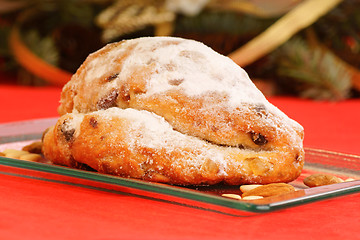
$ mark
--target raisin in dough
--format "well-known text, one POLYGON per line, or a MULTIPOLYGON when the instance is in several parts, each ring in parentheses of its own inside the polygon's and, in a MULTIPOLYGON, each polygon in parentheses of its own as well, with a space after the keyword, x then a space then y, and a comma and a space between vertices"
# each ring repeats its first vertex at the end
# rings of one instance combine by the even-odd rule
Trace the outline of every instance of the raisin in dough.
POLYGON ((171 37, 146 37, 110 44, 89 56, 67 84, 63 87, 59 112, 62 116, 56 126, 45 134, 43 150, 46 157, 56 163, 70 166, 77 162, 88 165, 98 171, 118 175, 179 184, 211 184, 223 181, 232 184, 280 182, 289 182, 299 175, 304 162, 303 137, 303 128, 267 101, 263 95, 251 81, 245 71, 228 58, 221 55, 199 42, 171 37), (165 133, 155 124, 158 120, 169 129, 165 133), (142 118, 154 123, 154 126, 147 124, 142 118))

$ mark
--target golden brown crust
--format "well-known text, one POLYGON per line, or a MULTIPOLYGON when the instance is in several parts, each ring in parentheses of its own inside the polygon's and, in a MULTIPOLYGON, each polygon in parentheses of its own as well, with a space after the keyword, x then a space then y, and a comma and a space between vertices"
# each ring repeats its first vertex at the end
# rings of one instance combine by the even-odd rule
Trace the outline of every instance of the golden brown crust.
MULTIPOLYGON (((286 126, 284 116, 275 115, 271 104, 256 103, 239 103, 235 105, 224 104, 230 97, 222 88, 215 92, 204 92, 203 94, 191 96, 181 87, 170 81, 186 81, 182 79, 168 79, 169 84, 174 85, 171 89, 157 93, 152 93, 148 86, 156 81, 153 76, 158 72, 156 60, 152 59, 145 65, 134 63, 126 67, 131 69, 131 73, 123 77, 118 76, 124 71, 124 63, 139 51, 135 48, 138 44, 131 41, 124 41, 119 43, 111 44, 91 55, 87 59, 63 90, 59 110, 60 115, 75 111, 84 113, 112 107, 143 109, 153 112, 163 117, 173 125, 178 131, 191 134, 215 143, 234 146, 244 146, 250 148, 273 149, 272 145, 288 144, 290 140, 298 134, 299 138, 295 142, 302 142, 303 128, 296 123, 286 126), (116 56, 111 58, 112 64, 104 73, 97 76, 87 76, 88 72, 99 58, 109 55, 118 48, 124 51, 118 51, 116 56), (254 144, 252 137, 261 135, 266 140, 266 144, 254 144)), ((166 63, 160 69, 165 72, 181 71, 181 66, 169 67, 170 63, 166 63)), ((178 45, 178 41, 165 41, 162 45, 160 40, 154 48, 161 49, 172 44, 178 45)), ((200 53, 197 58, 201 58, 201 49, 197 52, 192 51, 190 56, 200 53)), ((100 64, 105 64, 110 60, 106 59, 100 64)), ((179 59, 184 51, 179 51, 179 59)), ((191 60, 196 64, 195 58, 191 60)), ((255 86, 246 86, 251 88, 255 86)))
MULTIPOLYGON (((176 145, 173 144, 166 134, 159 136, 160 145, 154 146, 150 143, 142 142, 143 141, 134 130, 141 119, 141 114, 138 120, 124 118, 123 114, 121 109, 110 109, 105 111, 82 114, 67 114, 60 118, 55 127, 51 129, 45 134, 43 152, 46 158, 50 159, 56 164, 74 167, 82 166, 84 164, 100 172, 121 176, 175 184, 189 185, 212 184, 223 182, 230 184, 237 184, 283 182, 288 182, 298 177, 301 171, 303 155, 284 151, 251 151, 234 147, 226 147, 208 143, 196 138, 173 131, 168 133, 176 136, 176 145), (73 125, 74 129, 68 128, 65 132, 63 125, 73 121, 74 117, 79 115, 83 116, 77 125, 73 125), (104 114, 112 117, 103 118, 104 114), (75 162, 81 163, 76 166, 75 162)), ((152 134, 150 129, 145 126, 141 131, 142 135, 152 134)))
MULTIPOLYGON (((281 182, 294 180, 300 172, 304 161, 303 138, 303 128, 267 101, 241 68, 225 57, 196 42, 177 38, 142 38, 107 45, 96 53, 91 54, 68 83, 64 86, 58 111, 64 118, 88 118, 91 114, 115 107, 121 109, 128 109, 151 112, 164 119, 174 129, 174 133, 196 139, 206 145, 201 147, 202 151, 207 148, 216 155, 223 155, 227 163, 223 170, 227 176, 214 173, 218 166, 208 159, 192 173, 187 170, 193 168, 191 161, 181 162, 181 157, 197 159, 198 149, 192 147, 184 149, 171 150, 171 154, 162 154, 160 149, 150 150, 136 145, 135 150, 124 145, 127 140, 120 136, 126 134, 123 116, 108 129, 89 129, 85 126, 81 128, 80 134, 70 141, 59 140, 69 135, 61 131, 63 118, 44 140, 44 151, 53 162, 71 166, 78 162, 86 164, 99 171, 124 176, 181 184, 209 184, 223 181, 233 184, 281 182), (107 135, 106 131, 114 133, 117 137, 112 139, 120 145, 109 149, 111 143, 108 139, 95 143, 101 135, 107 135), (143 161, 151 155, 151 165, 143 161), (179 163, 178 167, 173 166, 174 161, 179 163), (94 146, 99 146, 102 150, 96 150, 94 146), (158 170, 154 169, 157 165, 161 166, 158 170), (105 151, 109 155, 102 157, 105 151), (146 165, 152 171, 146 171, 146 165), (57 147, 50 146, 47 141, 57 147), (120 157, 119 152, 125 153, 120 157)), ((133 135, 134 140, 140 138, 133 135)))

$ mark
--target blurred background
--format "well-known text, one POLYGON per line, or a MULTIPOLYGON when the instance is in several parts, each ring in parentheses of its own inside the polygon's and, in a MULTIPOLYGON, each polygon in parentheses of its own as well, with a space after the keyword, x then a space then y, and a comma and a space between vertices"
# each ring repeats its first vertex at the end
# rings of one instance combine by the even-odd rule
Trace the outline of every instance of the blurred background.
POLYGON ((0 0, 0 64, 1 82, 35 86, 54 85, 63 86, 89 54, 109 43, 126 39, 145 36, 176 36, 201 41, 218 52, 230 57, 248 72, 249 76, 265 95, 287 95, 318 100, 339 101, 360 96, 360 0, 216 0, 36 0, 0 0))

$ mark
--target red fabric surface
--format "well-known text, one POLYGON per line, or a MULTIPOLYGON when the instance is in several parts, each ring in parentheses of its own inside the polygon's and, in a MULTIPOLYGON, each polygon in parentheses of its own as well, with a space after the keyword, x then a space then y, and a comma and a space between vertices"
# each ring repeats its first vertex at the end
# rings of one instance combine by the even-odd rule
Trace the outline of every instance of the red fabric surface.
POLYGON ((360 214, 359 207, 360 193, 304 205, 274 212, 247 217, 237 217, 166 203, 134 197, 120 195, 60 184, 3 175, 1 178, 0 193, 2 197, 0 201, 0 239, 130 239, 360 239, 359 232, 359 222, 360 214))
POLYGON ((305 128, 305 133, 304 146, 309 147, 328 150, 346 153, 350 153, 360 155, 360 149, 358 137, 360 134, 360 129, 359 125, 360 121, 360 99, 355 99, 338 102, 333 102, 304 100, 293 98, 271 98, 270 101, 276 106, 286 113, 290 117, 299 122, 305 128))
POLYGON ((34 87, 10 85, 0 85, 0 108, 1 106, 0 122, 6 122, 26 120, 39 118, 43 118, 54 117, 58 116, 57 112, 57 108, 59 103, 61 88, 57 87, 34 87))
MULTIPOLYGON (((88 189, 68 185, 0 174, 0 239, 196 239, 360 239, 359 229, 360 209, 360 193, 316 202, 269 213, 243 217, 236 217, 218 213, 141 198, 88 189)), ((317 102, 292 98, 284 98, 274 97, 269 100, 290 116, 303 125, 305 129, 305 146, 349 153, 360 154, 359 142, 357 137, 360 133, 360 129, 357 125, 360 119, 360 100, 349 100, 342 102, 317 102)), ((61 89, 53 87, 22 87, 2 84, 0 88, 1 122, 8 122, 40 118, 55 117, 61 89)))

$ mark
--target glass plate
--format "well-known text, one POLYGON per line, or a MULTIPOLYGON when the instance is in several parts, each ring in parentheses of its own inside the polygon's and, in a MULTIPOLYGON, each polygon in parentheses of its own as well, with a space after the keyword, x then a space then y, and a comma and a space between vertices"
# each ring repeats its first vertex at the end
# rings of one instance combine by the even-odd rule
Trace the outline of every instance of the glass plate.
MULTIPOLYGON (((291 183, 298 191, 282 195, 255 200, 238 200, 221 196, 226 193, 240 194, 239 186, 230 186, 219 184, 211 186, 184 187, 144 181, 135 179, 131 179, 53 165, 48 163, 40 163, 0 157, 0 174, 12 175, 32 179, 36 181, 48 181, 79 186, 96 190, 135 196, 169 203, 198 208, 210 211, 233 215, 245 215, 270 211, 303 204, 319 200, 360 192, 360 160, 360 156, 339 153, 315 149, 306 148, 306 162, 300 177, 291 183), (305 177, 315 173, 326 173, 335 175, 345 180, 351 178, 357 180, 313 188, 307 188, 302 182, 305 177)), ((44 130, 55 123, 56 118, 0 124, 0 151, 7 149, 20 149, 24 146, 34 141, 39 141, 44 130)))

